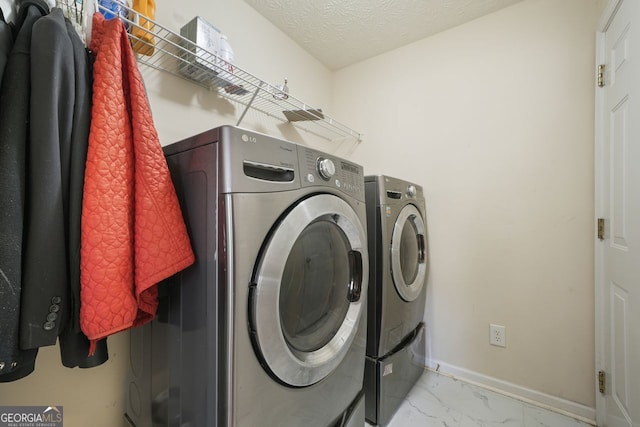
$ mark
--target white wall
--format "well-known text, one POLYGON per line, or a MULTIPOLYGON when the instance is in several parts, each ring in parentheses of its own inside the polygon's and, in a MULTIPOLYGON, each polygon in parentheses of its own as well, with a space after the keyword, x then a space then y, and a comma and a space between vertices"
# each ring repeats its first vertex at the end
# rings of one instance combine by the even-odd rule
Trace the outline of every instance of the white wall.
POLYGON ((528 0, 472 22, 336 72, 334 87, 335 112, 366 135, 353 158, 363 164, 367 174, 385 173, 423 184, 426 196, 430 267, 426 316, 430 364, 478 380, 494 379, 577 403, 582 415, 591 416, 594 400, 593 156, 595 23, 602 4, 593 0, 528 0), (507 326, 507 349, 495 347, 488 344, 489 322, 507 326))

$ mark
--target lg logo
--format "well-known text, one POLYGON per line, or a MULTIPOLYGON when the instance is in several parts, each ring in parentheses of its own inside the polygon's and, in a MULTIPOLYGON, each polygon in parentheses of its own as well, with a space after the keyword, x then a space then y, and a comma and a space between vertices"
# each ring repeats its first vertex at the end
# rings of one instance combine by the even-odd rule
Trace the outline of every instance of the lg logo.
POLYGON ((244 142, 257 143, 257 138, 253 136, 248 136, 250 135, 243 134, 241 137, 241 138, 244 142))

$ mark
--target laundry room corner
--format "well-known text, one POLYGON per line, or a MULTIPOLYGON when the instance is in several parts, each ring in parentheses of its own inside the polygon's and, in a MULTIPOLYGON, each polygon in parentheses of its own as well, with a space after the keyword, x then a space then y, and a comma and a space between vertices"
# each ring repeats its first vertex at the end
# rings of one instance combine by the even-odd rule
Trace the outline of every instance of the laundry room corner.
POLYGON ((575 0, 563 2, 527 0, 463 25, 337 71, 334 84, 334 104, 338 113, 368 136, 353 158, 364 165, 367 173, 385 172, 405 177, 424 186, 430 259, 426 315, 428 366, 594 420, 594 416, 593 154, 595 30, 604 2, 575 0), (506 326, 506 348, 489 345, 489 324, 506 326))

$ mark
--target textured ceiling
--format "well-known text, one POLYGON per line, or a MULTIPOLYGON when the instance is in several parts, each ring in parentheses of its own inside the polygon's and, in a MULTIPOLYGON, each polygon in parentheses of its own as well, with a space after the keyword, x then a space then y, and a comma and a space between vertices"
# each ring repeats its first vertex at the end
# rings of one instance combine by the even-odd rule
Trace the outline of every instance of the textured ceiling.
POLYGON ((335 70, 418 40, 493 12, 516 3, 522 0, 244 0, 252 7, 329 68, 335 70))

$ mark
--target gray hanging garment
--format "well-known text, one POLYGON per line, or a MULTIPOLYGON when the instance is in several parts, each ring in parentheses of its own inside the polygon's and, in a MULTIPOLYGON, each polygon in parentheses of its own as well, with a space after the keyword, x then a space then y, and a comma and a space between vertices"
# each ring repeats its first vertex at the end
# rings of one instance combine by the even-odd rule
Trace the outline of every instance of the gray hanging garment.
POLYGON ((14 33, 15 41, 6 62, 0 88, 0 198, 2 205, 0 212, 0 289, 0 382, 17 380, 31 373, 34 369, 37 349, 23 350, 19 349, 19 327, 22 280, 23 219, 25 211, 25 190, 26 146, 28 134, 30 83, 30 48, 33 23, 49 12, 47 4, 39 0, 29 0, 20 3, 14 33))

